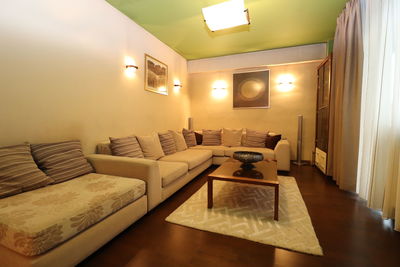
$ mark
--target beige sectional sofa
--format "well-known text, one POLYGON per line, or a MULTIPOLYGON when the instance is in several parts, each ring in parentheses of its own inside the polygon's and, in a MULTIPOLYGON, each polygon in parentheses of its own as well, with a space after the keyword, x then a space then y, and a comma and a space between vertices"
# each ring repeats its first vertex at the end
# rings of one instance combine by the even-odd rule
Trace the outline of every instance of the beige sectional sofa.
MULTIPOLYGON (((111 155, 110 143, 106 141, 97 145, 97 149, 98 157, 117 162, 125 162, 124 166, 120 166, 115 170, 109 166, 105 169, 112 170, 122 176, 125 174, 124 168, 134 169, 134 175, 138 178, 147 179, 153 183, 159 183, 159 192, 154 191, 149 197, 149 211, 158 204, 166 199, 202 172, 212 165, 213 155, 211 150, 203 150, 185 149, 187 150, 177 152, 171 155, 164 156, 157 160, 139 158, 119 157, 111 155)), ((90 157, 93 158, 97 156, 95 155, 90 157)))
MULTIPOLYGON (((146 172, 146 176, 135 178, 138 170, 132 163, 126 164, 123 159, 98 155, 86 157, 94 168, 94 171, 63 182, 46 185, 36 189, 0 198, 0 266, 4 267, 33 266, 55 266, 59 267, 76 265, 148 212, 148 200, 152 199, 151 195, 159 193, 160 187, 156 179, 152 179, 152 175, 146 172)), ((20 157, 16 154, 8 156, 8 151, 1 156, 3 169, 11 165, 9 159, 20 157)), ((16 173, 7 171, 1 174, 3 180, 8 173, 16 173)), ((7 182, 3 182, 0 187, 7 186, 7 182)), ((25 170, 20 168, 21 172, 25 170)))
POLYGON ((213 164, 217 165, 221 164, 232 156, 235 151, 251 151, 258 152, 262 153, 265 159, 273 160, 277 160, 277 166, 278 170, 285 171, 290 171, 290 146, 288 140, 280 140, 274 149, 254 147, 236 146, 238 147, 229 147, 221 145, 219 146, 209 146, 199 145, 189 148, 195 150, 211 150, 213 154, 213 164))

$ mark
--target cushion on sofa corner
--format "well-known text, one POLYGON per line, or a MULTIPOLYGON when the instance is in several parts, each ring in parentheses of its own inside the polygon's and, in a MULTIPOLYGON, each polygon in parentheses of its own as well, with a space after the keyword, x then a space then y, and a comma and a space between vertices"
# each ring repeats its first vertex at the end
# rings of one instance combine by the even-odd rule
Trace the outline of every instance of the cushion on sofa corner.
POLYGON ((222 145, 230 147, 240 146, 241 145, 242 135, 243 129, 235 129, 223 128, 222 133, 222 145))
POLYGON ((30 145, 28 143, 5 147, 0 148, 0 198, 10 196, 42 187, 54 182, 54 180, 41 171, 36 164, 31 154, 30 145))
POLYGON ((275 148, 277 144, 281 139, 281 135, 280 134, 278 135, 272 135, 268 134, 266 138, 265 145, 265 147, 271 149, 275 149, 275 148))
POLYGON ((203 138, 202 145, 205 146, 217 146, 221 145, 221 130, 208 130, 204 129, 202 130, 203 138))
POLYGON ((243 146, 248 147, 260 147, 264 148, 265 146, 266 138, 268 134, 268 132, 266 131, 259 131, 248 129, 246 129, 246 133, 245 137, 243 141, 243 146))
POLYGON ((167 155, 173 154, 177 152, 177 150, 175 142, 173 135, 168 131, 164 131, 166 132, 162 132, 158 133, 159 138, 164 154, 167 155))
POLYGON ((196 146, 196 139, 195 134, 193 130, 188 130, 184 128, 182 131, 182 133, 185 139, 187 146, 187 147, 191 147, 196 146))
POLYGON ((93 168, 84 156, 81 148, 81 144, 79 140, 73 140, 67 141, 53 143, 31 144, 32 154, 40 169, 44 171, 49 176, 57 183, 71 179, 93 172, 93 168))
POLYGON ((144 158, 144 156, 140 146, 135 136, 130 136, 126 137, 118 138, 109 137, 110 142, 110 146, 112 153, 112 155, 118 156, 122 156, 136 158, 144 158))
POLYGON ((150 159, 156 160, 164 156, 165 155, 162 148, 159 138, 157 133, 154 134, 145 136, 137 136, 137 138, 139 142, 143 152, 145 158, 150 159))

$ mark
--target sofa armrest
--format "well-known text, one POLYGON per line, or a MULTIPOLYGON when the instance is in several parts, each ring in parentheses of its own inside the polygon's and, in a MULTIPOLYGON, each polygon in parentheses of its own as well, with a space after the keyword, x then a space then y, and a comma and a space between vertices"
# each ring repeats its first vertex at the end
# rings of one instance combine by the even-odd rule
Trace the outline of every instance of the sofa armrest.
POLYGON ((146 188, 148 200, 148 210, 150 210, 160 203, 162 198, 161 185, 161 177, 159 167, 157 162, 153 160, 137 158, 121 157, 107 155, 93 154, 86 157, 97 173, 124 177, 129 178, 134 178, 142 180, 146 182, 146 188))
POLYGON ((280 140, 277 144, 274 150, 275 154, 275 158, 277 161, 277 166, 278 170, 290 171, 290 145, 288 141, 289 140, 280 140))

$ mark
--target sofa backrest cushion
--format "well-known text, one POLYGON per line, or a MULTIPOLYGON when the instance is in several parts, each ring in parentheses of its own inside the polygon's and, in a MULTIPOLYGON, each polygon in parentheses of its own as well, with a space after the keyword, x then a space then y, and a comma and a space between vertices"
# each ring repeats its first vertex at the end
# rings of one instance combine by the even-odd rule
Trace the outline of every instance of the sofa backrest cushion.
POLYGON ((202 145, 207 146, 217 146, 221 145, 221 130, 207 130, 203 129, 202 131, 203 137, 202 145))
POLYGON ((265 147, 271 149, 275 149, 275 148, 277 144, 281 139, 281 135, 274 135, 268 134, 266 138, 265 145, 265 147))
POLYGON ((183 134, 177 131, 170 130, 169 132, 171 133, 174 139, 176 148, 176 151, 183 151, 187 149, 188 148, 185 140, 183 134))
POLYGON ((73 141, 68 141, 53 143, 31 144, 32 154, 40 169, 53 179, 57 183, 72 179, 94 171, 93 169, 82 153, 81 145, 79 140, 71 140, 73 141))
POLYGON ((268 134, 268 132, 266 131, 259 131, 248 129, 246 129, 246 135, 243 141, 243 144, 241 145, 248 147, 265 147, 266 138, 268 134))
POLYGON ((110 146, 112 153, 112 155, 118 156, 122 156, 136 158, 144 158, 144 156, 140 146, 135 136, 130 136, 126 137, 118 138, 109 137, 110 142, 110 146))
POLYGON ((185 141, 188 147, 191 147, 196 146, 196 139, 194 131, 192 130, 183 129, 182 132, 183 135, 185 139, 185 141))
POLYGON ((237 147, 241 145, 242 135, 243 129, 235 129, 223 128, 222 135, 222 145, 230 147, 237 147))
POLYGON ((54 182, 54 180, 48 176, 38 168, 32 157, 31 152, 30 145, 26 143, 18 145, 5 147, 0 148, 0 198, 13 195, 38 188, 54 182))
POLYGON ((164 156, 165 156, 157 133, 154 134, 145 136, 137 136, 137 140, 138 140, 143 152, 145 158, 150 159, 156 160, 164 156))
POLYGON ((159 138, 163 151, 165 155, 169 155, 173 154, 177 152, 176 143, 175 145, 175 140, 172 133, 168 131, 164 131, 166 132, 162 132, 158 133, 159 138))

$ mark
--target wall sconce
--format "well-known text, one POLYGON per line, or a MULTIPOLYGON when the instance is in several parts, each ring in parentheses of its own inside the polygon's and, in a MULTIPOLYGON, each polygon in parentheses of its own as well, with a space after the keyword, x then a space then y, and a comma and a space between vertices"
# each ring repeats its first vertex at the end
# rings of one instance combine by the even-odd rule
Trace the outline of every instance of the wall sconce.
POLYGON ((183 86, 181 84, 179 80, 174 80, 174 92, 177 93, 178 93, 183 86))
POLYGON ((294 87, 294 79, 293 75, 289 74, 283 74, 279 76, 277 80, 278 84, 277 89, 282 92, 286 92, 291 91, 294 87))
POLYGON ((135 74, 138 68, 138 67, 133 59, 129 57, 125 57, 125 75, 130 78, 134 77, 135 74))
POLYGON ((227 94, 227 85, 225 81, 221 80, 216 80, 213 85, 212 96, 215 98, 219 99, 224 98, 227 94))

